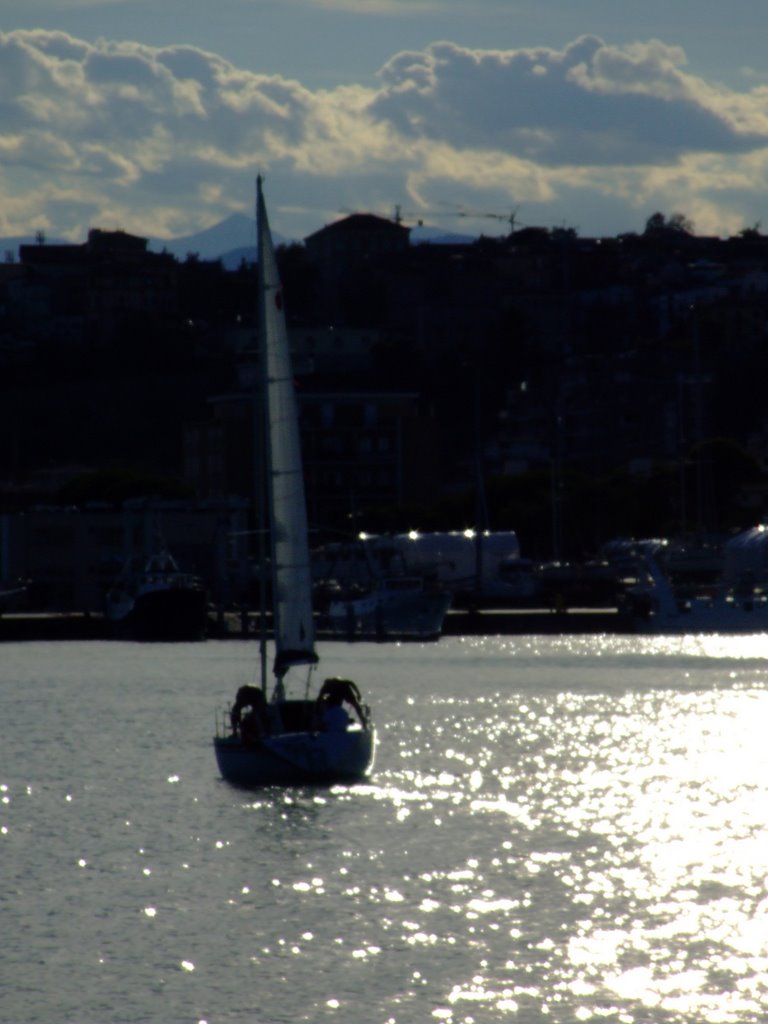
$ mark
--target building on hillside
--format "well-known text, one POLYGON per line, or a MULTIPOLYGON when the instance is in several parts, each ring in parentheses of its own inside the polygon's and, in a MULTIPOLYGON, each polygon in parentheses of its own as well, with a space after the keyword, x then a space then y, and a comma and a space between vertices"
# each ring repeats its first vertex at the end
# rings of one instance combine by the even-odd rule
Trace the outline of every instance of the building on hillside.
POLYGON ((376 272, 383 265, 401 258, 408 252, 410 229, 400 224, 372 214, 356 213, 324 227, 304 240, 307 259, 317 269, 321 304, 320 313, 333 318, 335 323, 358 319, 363 315, 368 323, 376 319, 375 310, 384 304, 376 272))
POLYGON ((148 240, 123 232, 92 229, 85 244, 52 244, 22 245, 19 251, 22 274, 15 277, 9 287, 9 296, 22 332, 29 337, 75 343, 92 342, 103 344, 162 331, 177 317, 178 266, 172 255, 147 252, 148 240))
MULTIPOLYGON (((391 507, 433 499, 439 485, 439 469, 436 458, 436 424, 434 418, 422 413, 416 393, 307 391, 300 390, 298 397, 309 518, 313 525, 343 527, 365 507, 391 507)), ((219 498, 234 494, 258 500, 254 482, 259 479, 254 442, 259 426, 258 406, 254 397, 242 393, 211 398, 211 419, 186 426, 184 445, 184 477, 201 498, 219 498)))

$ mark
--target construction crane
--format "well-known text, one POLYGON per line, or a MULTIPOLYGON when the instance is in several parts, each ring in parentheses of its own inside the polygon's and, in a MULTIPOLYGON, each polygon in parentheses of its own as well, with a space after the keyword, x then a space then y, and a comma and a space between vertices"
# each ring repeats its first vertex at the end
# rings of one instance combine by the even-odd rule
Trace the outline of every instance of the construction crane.
MULTIPOLYGON (((427 219, 432 220, 438 218, 459 218, 473 220, 491 219, 505 222, 509 224, 509 235, 513 234, 519 224, 517 217, 519 206, 513 207, 509 213, 505 214, 477 210, 448 203, 444 205, 456 205, 456 210, 435 210, 423 209, 419 211, 404 210, 400 203, 394 205, 393 212, 388 215, 371 211, 378 216, 385 216, 400 226, 407 220, 419 227, 423 227, 427 219)), ((348 215, 361 212, 357 210, 343 209, 338 212, 348 215)))
POLYGON ((424 219, 438 217, 455 217, 457 214, 444 211, 434 211, 426 210, 416 211, 404 210, 401 204, 395 204, 392 213, 386 214, 382 212, 374 210, 363 211, 346 208, 338 211, 346 215, 352 215, 364 212, 388 219, 399 225, 403 224, 406 221, 412 222, 419 226, 424 226, 424 219))
POLYGON ((459 206, 456 210, 454 215, 461 218, 470 219, 490 219, 504 221, 509 224, 509 234, 513 234, 517 224, 517 214, 520 206, 514 206, 508 214, 503 214, 496 212, 490 212, 472 209, 459 206))

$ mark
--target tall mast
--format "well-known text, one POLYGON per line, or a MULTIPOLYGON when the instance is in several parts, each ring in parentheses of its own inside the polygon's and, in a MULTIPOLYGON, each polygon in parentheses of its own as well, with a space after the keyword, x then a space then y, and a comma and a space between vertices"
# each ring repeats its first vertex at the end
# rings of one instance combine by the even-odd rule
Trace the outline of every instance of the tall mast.
POLYGON ((258 492, 258 536, 260 627, 259 645, 260 655, 260 676, 262 688, 266 693, 267 675, 267 582, 266 565, 268 549, 268 512, 270 505, 268 493, 270 475, 268 463, 269 456, 268 427, 265 310, 264 265, 262 235, 260 220, 263 204, 261 197, 261 176, 257 176, 256 226, 257 232, 257 316, 259 351, 259 386, 253 393, 253 428, 256 451, 255 463, 258 492))

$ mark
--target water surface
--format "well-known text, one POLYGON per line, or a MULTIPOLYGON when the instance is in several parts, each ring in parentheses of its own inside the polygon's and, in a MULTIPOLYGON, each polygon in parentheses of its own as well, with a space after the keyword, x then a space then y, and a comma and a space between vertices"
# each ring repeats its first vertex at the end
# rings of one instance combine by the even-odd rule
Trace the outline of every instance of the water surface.
POLYGON ((322 671, 355 677, 373 706, 381 740, 374 777, 367 785, 319 789, 238 791, 219 779, 211 746, 215 713, 253 673, 257 654, 243 641, 169 645, 117 643, 3 644, 0 650, 0 851, 4 883, 1 890, 0 1021, 43 1024, 137 1022, 328 1022, 377 1024, 600 1021, 626 1024, 759 1021, 768 1018, 768 799, 768 666, 765 637, 647 638, 581 636, 448 639, 429 645, 327 644, 322 671))

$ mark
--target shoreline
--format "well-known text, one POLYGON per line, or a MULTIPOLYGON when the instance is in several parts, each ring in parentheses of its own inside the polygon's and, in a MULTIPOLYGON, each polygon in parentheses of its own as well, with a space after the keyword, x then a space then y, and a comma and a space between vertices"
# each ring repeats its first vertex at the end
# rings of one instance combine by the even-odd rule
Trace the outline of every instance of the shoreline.
MULTIPOLYGON (((450 610, 446 615, 440 636, 475 636, 494 635, 635 633, 631 621, 614 609, 577 608, 561 611, 546 609, 516 609, 485 609, 477 611, 450 610)), ((0 641, 72 641, 126 639, 125 635, 120 636, 101 613, 48 613, 8 612, 0 616, 0 641)), ((257 640, 256 615, 248 615, 245 620, 238 612, 228 612, 221 615, 211 615, 207 639, 257 640)), ((325 631, 319 623, 316 636, 320 641, 335 640, 350 642, 369 641, 375 642, 378 638, 367 636, 345 636, 325 631)), ((386 636, 377 642, 436 642, 439 638, 402 637, 386 636)))

